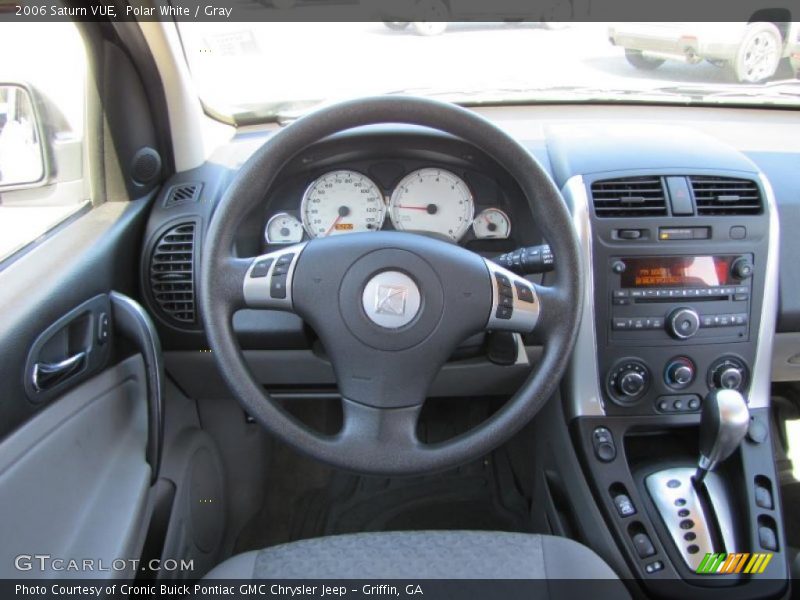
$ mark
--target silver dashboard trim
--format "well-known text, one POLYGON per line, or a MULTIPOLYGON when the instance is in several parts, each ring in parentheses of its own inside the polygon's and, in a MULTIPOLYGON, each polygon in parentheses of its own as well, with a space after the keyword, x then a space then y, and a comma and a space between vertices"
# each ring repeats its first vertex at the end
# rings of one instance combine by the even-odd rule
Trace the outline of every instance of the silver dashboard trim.
POLYGON ((738 548, 734 534, 733 521, 728 501, 718 473, 710 472, 703 483, 711 501, 711 510, 707 510, 700 498, 692 479, 694 468, 671 468, 648 475, 645 480, 647 489, 676 548, 686 564, 693 572, 697 569, 707 553, 720 552, 735 553, 738 548), (723 548, 715 547, 712 538, 713 521, 717 524, 722 536, 723 548), (691 532, 696 537, 687 541, 685 535, 691 532), (686 524, 686 528, 682 527, 682 523, 686 524), (681 502, 680 506, 675 502, 681 502))
POLYGON ((747 398, 750 409, 770 407, 772 358, 778 306, 779 254, 780 231, 777 204, 771 184, 763 172, 759 171, 758 177, 764 192, 769 220, 767 257, 763 300, 751 383, 747 398))
MULTIPOLYGON (((568 417, 593 416, 605 416, 597 360, 597 340, 595 326, 592 233, 587 190, 582 176, 577 175, 570 178, 562 189, 562 194, 570 201, 573 221, 581 250, 585 280, 585 299, 581 323, 575 348, 565 381, 568 391, 568 417)), ((764 191, 769 222, 764 292, 751 384, 748 393, 749 408, 768 408, 770 403, 771 369, 778 300, 778 282, 779 278, 778 261, 780 233, 777 206, 772 188, 764 173, 758 172, 758 178, 764 191)))
POLYGON ((584 416, 605 416, 597 358, 598 349, 595 327, 592 232, 589 210, 589 200, 583 176, 577 175, 570 178, 562 189, 562 193, 568 200, 572 209, 572 217, 579 243, 585 282, 583 308, 576 342, 565 380, 568 402, 567 410, 569 418, 584 416))

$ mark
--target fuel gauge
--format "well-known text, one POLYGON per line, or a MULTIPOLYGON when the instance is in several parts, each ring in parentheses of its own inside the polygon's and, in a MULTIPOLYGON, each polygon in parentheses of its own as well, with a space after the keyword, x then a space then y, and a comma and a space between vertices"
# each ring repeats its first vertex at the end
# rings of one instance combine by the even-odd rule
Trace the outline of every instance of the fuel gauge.
POLYGON ((265 229, 265 239, 268 244, 284 244, 299 243, 303 239, 304 229, 302 223, 295 217, 287 213, 278 213, 269 219, 265 229))
POLYGON ((506 239, 510 236, 511 225, 509 217, 502 210, 495 208, 487 208, 478 214, 473 221, 473 229, 476 237, 483 239, 506 239))

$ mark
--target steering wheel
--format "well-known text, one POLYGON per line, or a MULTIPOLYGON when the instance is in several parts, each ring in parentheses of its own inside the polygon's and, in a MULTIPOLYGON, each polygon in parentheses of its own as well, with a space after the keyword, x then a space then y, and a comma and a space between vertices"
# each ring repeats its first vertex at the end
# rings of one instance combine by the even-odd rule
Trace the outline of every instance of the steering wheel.
POLYGON ((577 240, 565 202, 550 177, 527 150, 484 118, 457 106, 427 99, 387 96, 345 102, 308 114, 271 137, 240 169, 214 214, 205 237, 200 280, 200 309, 210 347, 229 388, 248 413, 272 434, 308 455, 338 467, 369 474, 418 474, 452 467, 481 456, 510 438, 539 411, 558 386, 575 343, 584 285, 577 240), (398 232, 367 232, 316 239, 263 256, 248 258, 235 257, 234 242, 240 222, 260 202, 284 165, 311 144, 333 134, 356 127, 387 123, 411 124, 435 129, 457 136, 491 156, 515 178, 557 261, 553 285, 538 286, 455 244, 420 235, 398 232), (251 376, 231 325, 234 311, 246 307, 280 309, 295 312, 316 331, 334 369, 342 399, 343 426, 336 435, 324 435, 305 426, 280 407, 251 376), (462 340, 485 329, 536 333, 544 346, 542 356, 521 388, 502 408, 476 428, 436 445, 421 442, 416 433, 418 417, 433 379, 462 340))

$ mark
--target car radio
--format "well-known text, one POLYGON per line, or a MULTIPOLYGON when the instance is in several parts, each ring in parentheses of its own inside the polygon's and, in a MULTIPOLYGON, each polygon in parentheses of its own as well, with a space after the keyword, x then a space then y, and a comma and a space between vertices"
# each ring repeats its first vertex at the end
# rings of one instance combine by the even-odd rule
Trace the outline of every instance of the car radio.
POLYGON ((743 341, 748 339, 753 261, 752 255, 693 255, 689 256, 656 256, 614 257, 609 260, 609 341, 611 345, 661 342, 678 344, 690 338, 700 342, 743 341))

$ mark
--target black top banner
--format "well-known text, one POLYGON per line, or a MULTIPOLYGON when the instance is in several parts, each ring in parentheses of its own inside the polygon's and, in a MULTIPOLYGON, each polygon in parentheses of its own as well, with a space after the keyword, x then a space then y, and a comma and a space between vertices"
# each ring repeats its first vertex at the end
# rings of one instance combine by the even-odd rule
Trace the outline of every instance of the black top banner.
POLYGON ((234 0, 227 2, 222 0, 120 1, 57 2, 45 0, 31 1, 0 0, 0 22, 17 22, 73 20, 84 21, 269 22, 435 21, 464 22, 521 21, 542 22, 637 21, 660 22, 688 21, 693 22, 741 22, 756 21, 789 22, 798 9, 796 0, 639 0, 234 0))

